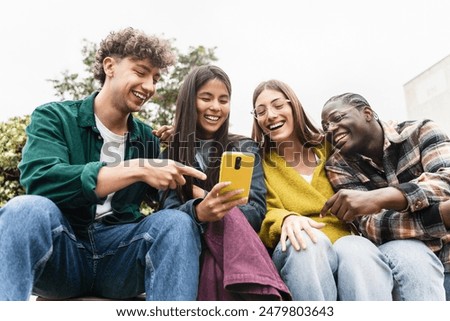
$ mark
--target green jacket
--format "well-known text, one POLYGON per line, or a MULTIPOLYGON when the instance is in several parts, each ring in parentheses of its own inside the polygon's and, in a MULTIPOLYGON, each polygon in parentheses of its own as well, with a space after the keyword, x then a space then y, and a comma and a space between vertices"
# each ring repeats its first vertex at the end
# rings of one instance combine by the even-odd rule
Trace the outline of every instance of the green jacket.
MULTIPOLYGON (((21 184, 25 187, 27 194, 41 195, 50 199, 57 205, 68 219, 76 232, 84 234, 88 225, 94 221, 96 205, 104 202, 106 198, 98 198, 95 192, 97 177, 100 167, 107 165, 100 161, 100 152, 103 142, 95 123, 93 104, 97 92, 83 100, 75 101, 54 102, 43 105, 35 109, 31 117, 31 122, 26 131, 27 135, 27 140, 19 166, 21 184)), ((143 217, 139 210, 141 203, 146 195, 153 200, 157 200, 157 190, 143 183, 135 183, 115 193, 112 202, 113 214, 107 217, 102 221, 112 224, 116 224, 137 221, 143 217)), ((125 150, 125 159, 142 158, 157 158, 159 154, 159 141, 152 133, 152 128, 129 115, 128 124, 129 130, 125 150)))

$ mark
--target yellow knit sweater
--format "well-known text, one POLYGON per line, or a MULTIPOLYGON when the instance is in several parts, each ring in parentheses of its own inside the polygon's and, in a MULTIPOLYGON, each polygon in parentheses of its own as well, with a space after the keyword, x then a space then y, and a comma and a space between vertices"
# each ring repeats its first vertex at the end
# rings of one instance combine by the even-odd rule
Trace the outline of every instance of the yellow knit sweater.
POLYGON ((332 196, 334 192, 326 176, 325 169, 325 164, 329 151, 325 148, 316 148, 315 152, 320 162, 313 172, 311 183, 307 182, 296 170, 288 166, 282 157, 273 151, 265 157, 263 164, 267 189, 267 213, 262 225, 259 235, 265 245, 270 248, 274 248, 278 244, 280 237, 282 224, 285 217, 293 214, 307 216, 319 222, 327 223, 325 227, 321 229, 330 239, 333 242, 342 236, 351 234, 347 226, 332 215, 328 215, 324 218, 320 218, 319 214, 324 204, 328 198, 332 196))

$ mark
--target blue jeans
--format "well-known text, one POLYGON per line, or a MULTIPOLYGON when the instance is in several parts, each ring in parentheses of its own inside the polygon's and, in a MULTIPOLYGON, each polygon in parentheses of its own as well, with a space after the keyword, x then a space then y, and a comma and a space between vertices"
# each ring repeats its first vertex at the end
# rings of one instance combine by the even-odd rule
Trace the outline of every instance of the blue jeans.
POLYGON ((395 240, 383 244, 377 247, 385 256, 391 269, 394 281, 393 296, 393 300, 410 301, 440 301, 445 300, 444 277, 444 268, 442 263, 439 259, 422 241, 416 240, 395 240))
POLYGON ((450 301, 450 272, 446 272, 445 275, 444 285, 446 293, 446 300, 449 301, 450 301))
POLYGON ((38 196, 20 196, 9 201, 0 211, 0 300, 28 300, 31 293, 52 299, 61 299, 89 294, 116 299, 130 298, 144 292, 147 300, 195 300, 197 296, 199 273, 199 258, 201 251, 200 236, 196 223, 186 214, 176 210, 165 210, 154 213, 139 222, 119 225, 106 225, 102 223, 94 223, 89 227, 88 238, 84 239, 77 237, 57 206, 48 199, 38 196))
POLYGON ((273 254, 273 260, 279 271, 282 278, 290 290, 294 300, 314 301, 319 300, 340 300, 344 301, 357 300, 393 300, 393 294, 397 293, 394 299, 411 300, 443 300, 443 268, 441 262, 422 242, 413 240, 391 241, 389 246, 378 247, 365 238, 357 236, 346 236, 339 239, 334 244, 319 230, 315 230, 319 242, 314 244, 303 230, 301 235, 307 243, 307 249, 297 251, 289 244, 286 252, 282 252, 280 243, 276 248, 273 254), (409 257, 404 254, 412 254, 411 250, 415 253, 414 257, 409 257), (395 260, 395 253, 400 253, 399 258, 395 260), (393 262, 389 259, 394 255, 393 262), (398 261, 405 258, 403 262, 398 261))

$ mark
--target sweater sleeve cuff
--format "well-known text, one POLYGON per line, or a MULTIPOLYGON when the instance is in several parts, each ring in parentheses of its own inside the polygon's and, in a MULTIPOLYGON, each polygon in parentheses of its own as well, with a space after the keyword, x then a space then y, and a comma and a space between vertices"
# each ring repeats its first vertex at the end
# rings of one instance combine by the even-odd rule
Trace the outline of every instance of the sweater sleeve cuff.
POLYGON ((198 199, 193 199, 188 201, 179 207, 179 211, 180 210, 190 215, 199 228, 201 232, 203 234, 207 223, 205 222, 201 222, 198 220, 195 207, 204 199, 202 198, 196 198, 198 199))

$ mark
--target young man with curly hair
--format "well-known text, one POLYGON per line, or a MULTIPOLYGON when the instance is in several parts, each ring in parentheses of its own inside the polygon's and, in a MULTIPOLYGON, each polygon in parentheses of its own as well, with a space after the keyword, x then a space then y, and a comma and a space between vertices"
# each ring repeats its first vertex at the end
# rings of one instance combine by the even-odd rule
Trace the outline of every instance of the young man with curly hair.
POLYGON ((132 28, 111 33, 103 40, 97 53, 94 74, 101 85, 101 89, 82 100, 74 101, 52 102, 36 108, 27 129, 27 140, 19 166, 22 184, 26 189, 27 195, 13 198, 0 211, 0 300, 28 300, 32 293, 48 299, 63 299, 87 295, 93 295, 116 299, 126 299, 145 292, 147 300, 196 300, 199 274, 200 234, 194 219, 184 212, 173 210, 156 211, 147 217, 138 211, 145 196, 157 200, 157 189, 172 189, 185 183, 184 174, 203 180, 206 175, 194 169, 169 160, 159 161, 159 140, 153 135, 150 127, 132 116, 153 96, 162 72, 175 61, 169 42, 132 28))

